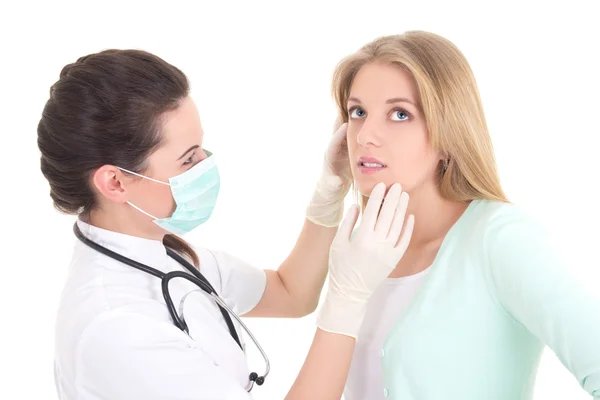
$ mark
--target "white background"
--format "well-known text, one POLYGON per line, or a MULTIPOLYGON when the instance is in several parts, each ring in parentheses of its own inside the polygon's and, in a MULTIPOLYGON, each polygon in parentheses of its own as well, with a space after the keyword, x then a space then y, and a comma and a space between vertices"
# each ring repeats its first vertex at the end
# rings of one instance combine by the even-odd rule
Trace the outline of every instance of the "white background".
MULTIPOLYGON (((52 370, 54 315, 74 240, 71 231, 73 217, 60 215, 52 208, 48 187, 39 170, 39 155, 36 145, 36 127, 50 88, 63 66, 86 54, 109 48, 137 48, 154 52, 188 73, 205 128, 206 146, 218 156, 222 178, 221 198, 212 220, 188 238, 193 243, 226 250, 263 268, 276 268, 292 247, 302 224, 304 210, 316 181, 334 117, 333 103, 329 92, 332 70, 341 58, 377 36, 418 29, 434 31, 457 43, 469 60, 477 77, 497 155, 502 180, 509 197, 538 215, 562 243, 561 249, 584 282, 600 288, 600 264, 597 258, 600 216, 598 205, 600 85, 598 1, 539 2, 389 1, 323 1, 316 2, 210 1, 157 3, 107 2, 72 3, 51 1, 39 5, 20 2, 1 6, 1 158, 2 255, 0 353, 0 399, 55 399, 52 370)), ((298 320, 251 320, 247 322, 271 358, 272 371, 265 385, 254 392, 257 399, 281 399, 293 382, 312 339, 315 315, 298 320)), ((551 352, 545 353, 536 386, 535 399, 585 399, 589 398, 551 352)), ((251 355, 251 368, 262 368, 261 360, 251 355)))

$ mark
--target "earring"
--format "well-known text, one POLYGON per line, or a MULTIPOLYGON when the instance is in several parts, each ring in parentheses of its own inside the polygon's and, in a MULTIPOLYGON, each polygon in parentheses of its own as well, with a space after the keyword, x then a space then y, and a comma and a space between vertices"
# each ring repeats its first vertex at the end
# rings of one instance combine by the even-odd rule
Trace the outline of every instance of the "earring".
POLYGON ((447 169, 449 164, 449 158, 446 158, 443 162, 443 172, 446 172, 447 169))

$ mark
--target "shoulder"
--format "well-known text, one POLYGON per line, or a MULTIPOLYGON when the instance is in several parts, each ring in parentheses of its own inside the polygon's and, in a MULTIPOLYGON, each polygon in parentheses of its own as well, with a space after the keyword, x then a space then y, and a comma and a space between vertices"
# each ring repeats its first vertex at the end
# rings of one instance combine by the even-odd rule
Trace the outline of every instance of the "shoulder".
POLYGON ((193 249, 197 255, 200 262, 199 269, 201 273, 219 293, 222 290, 223 282, 220 264, 217 258, 216 252, 207 248, 194 246, 193 249))
POLYGON ((196 246, 192 247, 200 262, 199 268, 202 275, 214 286, 215 290, 219 293, 223 292, 231 279, 243 272, 257 272, 256 268, 249 264, 225 251, 196 246))
POLYGON ((529 211, 521 206, 513 203, 487 200, 476 200, 470 211, 469 219, 468 230, 477 233, 477 236, 483 240, 483 244, 487 246, 499 240, 509 241, 512 236, 513 241, 532 235, 537 239, 540 235, 545 236, 546 232, 544 225, 529 211))
MULTIPOLYGON (((218 276, 219 286, 215 286, 218 290, 220 296, 235 303, 239 314, 244 314, 253 309, 261 298, 266 288, 267 282, 267 276, 265 270, 260 268, 233 255, 225 251, 204 249, 207 255, 210 254, 212 265, 208 268, 212 268, 218 276)), ((201 270, 204 275, 206 266, 202 266, 203 261, 201 257, 201 270)))
POLYGON ((218 273, 222 284, 225 284, 231 277, 241 273, 244 274, 263 274, 264 271, 234 255, 229 252, 217 249, 199 248, 195 248, 200 259, 200 265, 202 272, 213 272, 218 273))
POLYGON ((255 274, 258 272, 263 273, 259 269, 226 251, 194 246, 193 248, 197 255, 200 261, 200 271, 211 283, 218 291, 223 291, 231 280, 240 274, 246 273, 255 274))
POLYGON ((555 241, 546 226, 530 211, 516 204, 485 201, 480 201, 473 214, 476 214, 474 234, 472 243, 477 243, 477 258, 496 282, 515 282, 544 274, 551 274, 550 270, 562 268, 560 255, 555 241))
POLYGON ((530 246, 536 246, 543 243, 547 245, 550 241, 550 235, 542 221, 535 216, 528 210, 516 204, 510 203, 504 203, 495 207, 494 211, 490 215, 486 225, 484 239, 488 248, 499 245, 509 250, 507 247, 514 248, 520 248, 530 246))
POLYGON ((544 225, 529 211, 523 207, 513 203, 487 200, 474 200, 453 228, 449 234, 449 241, 458 252, 452 254, 471 254, 480 262, 486 265, 492 260, 518 254, 528 256, 551 246, 552 240, 544 225))

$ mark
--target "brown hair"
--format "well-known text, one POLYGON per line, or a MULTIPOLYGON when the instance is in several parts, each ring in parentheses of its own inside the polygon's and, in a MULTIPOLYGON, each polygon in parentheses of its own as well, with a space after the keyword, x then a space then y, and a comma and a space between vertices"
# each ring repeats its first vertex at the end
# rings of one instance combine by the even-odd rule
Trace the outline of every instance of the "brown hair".
POLYGON ((397 66, 409 72, 415 80, 421 102, 420 106, 425 116, 429 135, 433 148, 448 153, 449 161, 447 169, 440 165, 438 174, 441 194, 445 198, 457 201, 467 201, 475 199, 485 199, 508 202, 500 183, 492 146, 475 77, 465 57, 455 45, 448 40, 436 34, 422 31, 409 31, 402 34, 381 37, 367 44, 341 61, 334 72, 332 87, 333 93, 341 120, 346 123, 348 119, 347 103, 354 78, 361 67, 370 63, 383 63, 397 66))
MULTIPOLYGON (((112 49, 82 57, 62 69, 59 80, 50 88, 50 98, 46 103, 37 129, 39 149, 41 153, 41 171, 50 184, 50 194, 56 209, 67 214, 87 214, 98 204, 89 181, 95 170, 105 165, 114 165, 138 173, 144 173, 147 158, 162 144, 161 117, 165 112, 177 109, 179 102, 189 94, 189 82, 183 72, 155 55, 140 50, 116 50, 112 49)), ((166 235, 163 241, 166 246, 192 259, 195 265, 200 265, 197 255, 185 241, 174 235, 166 235)))

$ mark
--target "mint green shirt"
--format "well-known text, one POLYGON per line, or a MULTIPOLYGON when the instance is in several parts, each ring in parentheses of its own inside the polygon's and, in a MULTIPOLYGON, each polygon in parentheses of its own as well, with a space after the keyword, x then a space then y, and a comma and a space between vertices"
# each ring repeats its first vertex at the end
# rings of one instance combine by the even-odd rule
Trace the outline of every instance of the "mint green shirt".
POLYGON ((383 347, 382 358, 385 398, 401 400, 532 400, 536 375, 543 348, 547 344, 584 389, 595 399, 600 399, 600 298, 585 290, 571 275, 567 265, 558 258, 544 229, 513 204, 475 199, 448 233, 419 292, 390 332, 383 347))

